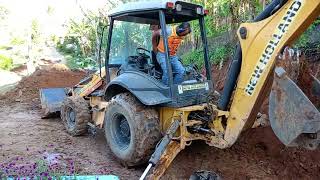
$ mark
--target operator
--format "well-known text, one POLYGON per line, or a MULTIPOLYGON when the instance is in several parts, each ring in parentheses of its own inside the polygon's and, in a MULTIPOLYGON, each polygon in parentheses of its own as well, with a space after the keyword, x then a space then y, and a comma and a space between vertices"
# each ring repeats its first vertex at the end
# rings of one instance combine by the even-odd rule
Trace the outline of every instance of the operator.
MULTIPOLYGON (((191 33, 191 28, 189 23, 188 22, 184 22, 177 26, 168 26, 167 29, 168 40, 169 54, 170 63, 172 67, 172 70, 174 74, 173 81, 174 84, 179 84, 183 82, 183 78, 185 71, 185 69, 182 64, 179 60, 179 58, 176 54, 179 47, 181 43, 185 36, 191 33)), ((162 81, 164 84, 168 85, 168 80, 167 65, 165 60, 165 56, 164 43, 161 31, 161 29, 155 28, 157 29, 153 29, 152 38, 153 51, 156 53, 156 57, 158 62, 163 70, 162 81)))

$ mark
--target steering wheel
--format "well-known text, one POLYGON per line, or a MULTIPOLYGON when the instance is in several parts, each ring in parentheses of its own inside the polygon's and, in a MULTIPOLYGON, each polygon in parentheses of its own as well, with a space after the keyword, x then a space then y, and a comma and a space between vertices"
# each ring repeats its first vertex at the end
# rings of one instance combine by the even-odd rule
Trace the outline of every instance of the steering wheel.
POLYGON ((140 47, 139 46, 136 50, 137 54, 145 58, 150 58, 151 56, 151 52, 148 50, 144 48, 140 47))

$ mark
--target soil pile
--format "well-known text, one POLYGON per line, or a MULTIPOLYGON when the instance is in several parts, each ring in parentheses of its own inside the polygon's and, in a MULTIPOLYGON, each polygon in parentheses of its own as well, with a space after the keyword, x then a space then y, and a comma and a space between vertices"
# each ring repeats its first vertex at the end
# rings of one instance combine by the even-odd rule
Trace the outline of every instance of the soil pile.
POLYGON ((284 146, 277 138, 270 127, 261 128, 251 129, 243 133, 236 143, 230 148, 221 150, 207 145, 201 142, 195 142, 185 150, 181 152, 170 167, 163 179, 187 179, 194 171, 205 170, 214 171, 221 175, 225 179, 320 179, 320 150, 313 151, 309 151, 297 148, 289 148, 284 146))
MULTIPOLYGON (((177 179, 188 178, 194 171, 201 170, 209 170, 217 172, 225 179, 320 179, 320 150, 311 151, 298 148, 292 148, 286 147, 278 140, 271 127, 250 129, 242 134, 235 144, 231 148, 222 150, 208 146, 203 143, 195 143, 180 154, 176 159, 164 179, 168 178, 177 179), (179 174, 173 173, 179 168, 179 174)), ((319 56, 311 56, 305 55, 298 58, 296 57, 286 58, 286 64, 281 64, 287 72, 290 78, 294 80, 303 89, 310 89, 309 76, 305 75, 310 74, 320 80, 320 61, 319 56), (300 68, 304 65, 303 69, 300 68)), ((230 64, 230 60, 221 67, 217 65, 212 67, 212 73, 214 80, 216 90, 222 91, 230 64)), ((261 112, 268 115, 268 99, 266 99, 262 106, 261 112)), ((311 102, 316 100, 311 97, 311 102)))
POLYGON ((39 101, 39 89, 42 88, 66 87, 71 87, 79 82, 82 78, 86 76, 86 72, 79 70, 71 70, 62 64, 54 64, 49 66, 44 66, 37 70, 32 74, 23 78, 16 87, 15 89, 5 94, 5 96, 0 97, 2 99, 7 103, 16 101, 20 102, 24 102, 28 103, 32 101, 39 101))
POLYGON ((221 65, 216 65, 212 66, 211 73, 212 75, 215 88, 216 91, 222 92, 226 78, 228 73, 229 67, 231 64, 232 60, 230 59, 229 59, 221 65))

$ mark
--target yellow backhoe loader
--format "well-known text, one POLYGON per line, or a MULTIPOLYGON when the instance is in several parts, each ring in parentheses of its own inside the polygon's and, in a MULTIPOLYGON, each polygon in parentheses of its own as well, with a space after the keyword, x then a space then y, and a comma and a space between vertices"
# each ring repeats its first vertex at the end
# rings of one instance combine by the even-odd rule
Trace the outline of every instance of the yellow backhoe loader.
MULTIPOLYGON (((241 24, 238 31, 239 43, 224 86, 223 92, 219 94, 215 92, 208 55, 208 48, 206 35, 205 18, 207 11, 200 5, 179 1, 136 2, 125 4, 110 13, 104 64, 99 57, 100 71, 83 80, 77 86, 67 89, 41 89, 41 98, 46 114, 61 110, 61 117, 69 134, 75 136, 85 134, 88 129, 103 128, 109 146, 114 155, 124 164, 128 166, 134 166, 150 162, 141 178, 159 179, 179 152, 196 140, 203 140, 209 145, 220 149, 228 148, 233 145, 244 130, 251 128, 256 118, 262 103, 271 90, 269 113, 271 126, 278 138, 287 146, 298 146, 310 149, 316 149, 320 142, 320 115, 319 108, 311 102, 305 94, 286 74, 284 69, 276 66, 276 57, 283 51, 284 47, 289 46, 313 23, 320 14, 320 0, 273 0, 253 22, 241 24), (162 31, 167 71, 163 71, 157 61, 155 55, 151 50, 151 36, 150 25, 157 25, 164 29, 169 25, 188 21, 198 23, 199 30, 201 37, 203 59, 206 73, 202 74, 193 66, 188 66, 184 81, 179 84, 173 84, 173 78, 175 73, 170 64, 169 59, 167 32, 162 31), (167 72, 169 85, 162 83, 161 79, 163 72, 167 72), (61 92, 58 98, 52 97, 57 91, 61 92), (132 37, 139 38, 133 41, 132 37)), ((312 77, 312 95, 319 97, 320 84, 318 79, 312 77)))

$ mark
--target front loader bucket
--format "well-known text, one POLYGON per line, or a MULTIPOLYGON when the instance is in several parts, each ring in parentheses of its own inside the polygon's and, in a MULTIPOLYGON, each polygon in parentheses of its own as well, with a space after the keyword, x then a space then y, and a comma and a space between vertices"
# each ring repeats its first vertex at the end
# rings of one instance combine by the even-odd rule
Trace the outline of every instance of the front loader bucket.
POLYGON ((43 113, 43 114, 42 118, 46 118, 58 115, 58 114, 60 111, 61 106, 63 102, 66 97, 66 89, 64 88, 47 88, 43 89, 40 89, 40 96, 41 106, 43 113))
POLYGON ((285 70, 281 67, 277 67, 275 70, 275 76, 269 100, 269 117, 272 129, 278 138, 287 146, 300 146, 309 149, 313 149, 317 148, 320 142, 320 114, 316 100, 320 97, 320 83, 314 76, 310 75, 309 82, 310 87, 306 88, 303 90, 298 87, 296 83, 289 78, 285 70), (307 97, 312 95, 312 101, 307 97))

